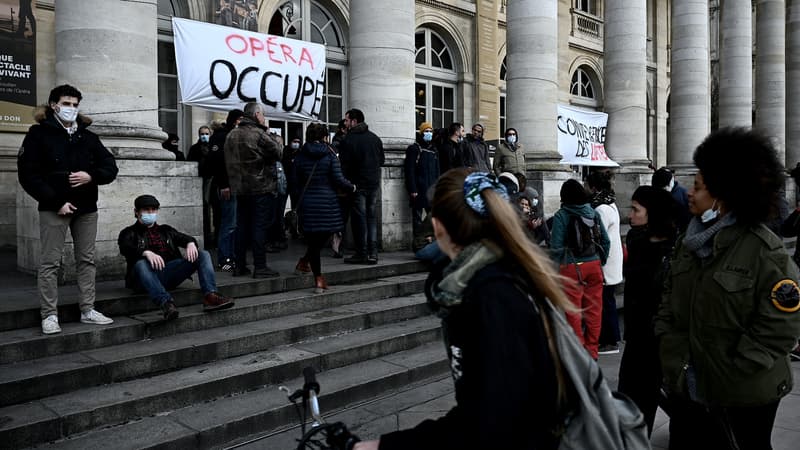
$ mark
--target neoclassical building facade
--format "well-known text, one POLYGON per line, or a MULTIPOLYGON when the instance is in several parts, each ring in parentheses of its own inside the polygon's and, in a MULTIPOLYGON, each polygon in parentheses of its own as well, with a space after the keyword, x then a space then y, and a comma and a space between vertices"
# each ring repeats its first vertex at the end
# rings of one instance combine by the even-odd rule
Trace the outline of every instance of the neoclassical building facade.
MULTIPOLYGON (((43 104, 52 86, 66 82, 77 86, 85 93, 81 109, 95 120, 93 128, 119 159, 120 179, 101 190, 98 253, 99 272, 111 277, 120 274, 115 234, 132 219, 132 198, 145 191, 159 195, 167 221, 200 236, 200 184, 194 163, 177 162, 159 146, 168 131, 179 134, 184 152, 197 138, 196 129, 222 116, 181 104, 170 18, 177 17, 222 24, 324 44, 327 52, 326 90, 319 120, 333 127, 349 107, 363 109, 369 127, 383 139, 388 155, 383 172, 381 236, 384 250, 407 247, 411 228, 402 176, 403 149, 413 141, 416 128, 424 120, 442 128, 454 121, 484 124, 487 139, 498 140, 507 126, 516 128, 525 147, 528 179, 542 194, 546 213, 557 210, 559 185, 575 175, 574 168, 557 164, 556 105, 561 104, 609 114, 606 149, 619 166, 616 181, 620 198, 628 198, 633 188, 650 180, 650 166, 672 165, 686 180, 691 174, 692 150, 713 127, 729 125, 760 126, 773 136, 789 168, 800 162, 800 149, 785 145, 800 135, 796 111, 800 108, 800 42, 798 1, 788 0, 228 0, 35 0, 37 103, 43 104)), ((15 157, 24 133, 0 131, 0 204, 0 246, 17 248, 18 265, 26 271, 35 267, 38 250, 38 227, 34 202, 17 188, 15 157)), ((271 120, 269 125, 288 137, 302 136, 307 122, 271 120)))

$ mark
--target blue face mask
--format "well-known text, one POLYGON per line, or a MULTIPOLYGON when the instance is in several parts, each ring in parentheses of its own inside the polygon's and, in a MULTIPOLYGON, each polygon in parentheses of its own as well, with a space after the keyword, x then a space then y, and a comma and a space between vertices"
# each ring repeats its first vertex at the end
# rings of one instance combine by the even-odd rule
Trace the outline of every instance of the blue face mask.
POLYGON ((717 218, 719 214, 718 210, 714 209, 716 206, 716 200, 713 201, 712 207, 703 212, 700 219, 702 223, 707 223, 717 218))
POLYGON ((433 133, 431 132, 423 132, 423 140, 426 142, 431 142, 433 137, 433 133))
POLYGON ((154 225, 157 219, 157 213, 141 213, 140 218, 140 220, 144 225, 149 226, 154 225))
POLYGON ((204 135, 200 135, 200 141, 204 143, 208 143, 210 139, 210 136, 206 134, 202 134, 204 135))

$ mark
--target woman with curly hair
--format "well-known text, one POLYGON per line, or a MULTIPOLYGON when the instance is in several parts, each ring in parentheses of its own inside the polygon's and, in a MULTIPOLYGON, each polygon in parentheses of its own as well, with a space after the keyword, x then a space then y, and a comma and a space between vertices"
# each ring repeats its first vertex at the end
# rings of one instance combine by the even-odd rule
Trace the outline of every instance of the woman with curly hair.
POLYGON ((798 271, 778 237, 762 224, 776 212, 783 181, 783 168, 768 137, 745 128, 725 128, 712 133, 696 149, 693 159, 698 171, 689 194, 689 207, 693 216, 682 239, 675 248, 655 324, 664 384, 669 399, 670 427, 670 449, 711 448, 770 449, 772 429, 780 400, 792 390, 792 373, 788 355, 800 333, 800 292, 797 285, 798 271))
POLYGON ((378 440, 356 443, 355 450, 436 449, 556 449, 559 442, 559 407, 566 398, 566 385, 561 372, 557 371, 541 308, 549 301, 562 309, 574 309, 566 299, 555 271, 545 254, 527 238, 505 189, 492 175, 455 168, 441 176, 436 183, 432 204, 432 221, 437 242, 450 259, 447 265, 432 272, 425 286, 429 301, 442 319, 443 331, 455 386, 456 406, 438 420, 425 420, 414 428, 385 434, 378 440))

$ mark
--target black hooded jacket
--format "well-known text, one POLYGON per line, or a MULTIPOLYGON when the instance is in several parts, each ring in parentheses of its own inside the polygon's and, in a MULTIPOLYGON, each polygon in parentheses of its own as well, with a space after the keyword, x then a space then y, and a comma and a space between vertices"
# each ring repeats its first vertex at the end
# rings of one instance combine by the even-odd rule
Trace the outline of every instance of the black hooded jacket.
POLYGON ((71 136, 54 116, 52 110, 48 109, 37 112, 36 118, 38 123, 30 127, 19 151, 17 163, 19 181, 25 191, 38 201, 38 210, 57 212, 68 202, 77 208, 75 215, 97 211, 98 185, 110 184, 116 178, 118 170, 114 157, 103 145, 97 135, 87 129, 91 122, 86 116, 80 116, 76 119, 77 129, 71 136), (69 182, 69 174, 84 171, 93 178, 87 184, 72 188, 69 182))

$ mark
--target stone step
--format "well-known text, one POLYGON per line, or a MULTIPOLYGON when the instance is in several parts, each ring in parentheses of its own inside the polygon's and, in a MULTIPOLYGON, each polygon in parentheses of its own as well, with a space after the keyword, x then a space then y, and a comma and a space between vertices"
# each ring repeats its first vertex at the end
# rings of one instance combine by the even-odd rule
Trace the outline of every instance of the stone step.
MULTIPOLYGON (((309 275, 296 275, 287 272, 276 278, 255 280, 249 277, 232 277, 229 273, 216 273, 219 291, 225 295, 237 298, 262 295, 299 289, 314 288, 314 278, 309 275)), ((425 264, 419 261, 408 259, 393 258, 384 260, 376 266, 338 265, 326 266, 325 276, 331 286, 361 282, 378 278, 423 272, 426 268, 425 264)), ((97 291, 95 304, 98 310, 111 317, 127 316, 157 309, 155 305, 144 295, 136 294, 125 288, 123 281, 97 282, 97 291)), ((0 303, 0 331, 5 331, 40 326, 41 321, 38 296, 35 286, 24 290, 16 290, 12 298, 0 303)), ((77 291, 75 286, 61 286, 60 290, 59 309, 59 319, 61 323, 78 322, 79 316, 77 291)), ((201 300, 201 294, 195 278, 193 282, 186 282, 172 293, 177 306, 197 305, 201 300)))
MULTIPOLYGON (((0 442, 15 448, 51 441, 95 429, 123 423, 154 415, 161 418, 172 411, 194 405, 195 412, 185 413, 187 421, 203 412, 209 416, 201 420, 209 420, 219 427, 222 423, 210 417, 232 413, 224 407, 226 399, 247 396, 243 394, 266 385, 284 383, 300 374, 303 367, 312 366, 321 371, 362 364, 361 368, 350 368, 350 379, 342 382, 366 396, 374 395, 384 388, 380 378, 368 382, 364 379, 377 370, 385 377, 391 376, 390 384, 402 384, 414 376, 430 376, 433 369, 441 370, 445 356, 439 338, 439 322, 432 316, 420 318, 322 339, 316 339, 178 370, 154 376, 83 389, 30 402, 0 408, 0 442), (438 351, 438 361, 432 363, 425 347, 415 352, 405 351, 431 343, 438 351), (425 361, 420 368, 415 365, 417 361, 425 361), (216 399, 219 403, 207 403, 216 399), (368 368, 378 366, 381 370, 368 368)), ((269 400, 279 397, 271 388, 256 396, 253 405, 260 414, 269 415, 274 423, 263 424, 263 419, 254 421, 266 429, 290 423, 294 418, 288 408, 279 408, 281 402, 269 400)), ((347 400, 347 394, 335 400, 343 405, 347 400)), ((332 394, 337 392, 334 385, 325 389, 332 394)))
MULTIPOLYGON (((305 365, 296 365, 296 371, 282 383, 272 381, 259 389, 175 410, 168 413, 144 418, 113 427, 98 429, 37 447, 69 450, 144 449, 199 449, 220 448, 227 443, 241 440, 242 436, 249 436, 297 424, 298 420, 294 406, 289 403, 285 394, 277 389, 280 384, 293 390, 303 385, 303 378, 297 376, 305 365)), ((319 400, 323 412, 330 413, 347 406, 412 385, 420 385, 441 379, 440 385, 449 381, 442 380, 450 370, 442 342, 432 342, 414 348, 333 369, 316 366, 318 370, 317 379, 321 386, 319 400)), ((253 448, 275 448, 262 446, 253 448)))
POLYGON ((181 333, 174 336, 146 339, 119 345, 96 348, 80 352, 64 354, 0 366, 0 407, 93 386, 117 382, 261 351, 298 341, 374 327, 428 315, 430 311, 422 294, 408 297, 393 297, 381 300, 373 299, 363 302, 310 311, 297 314, 181 333))
POLYGON ((152 311, 128 317, 116 316, 113 324, 106 326, 87 325, 79 323, 62 323, 62 333, 48 336, 42 335, 38 323, 35 327, 0 332, 0 364, 11 363, 155 338, 260 320, 357 302, 407 295, 423 290, 425 274, 412 274, 381 278, 351 285, 333 285, 327 293, 311 296, 308 290, 296 290, 236 299, 236 307, 212 313, 203 313, 201 305, 197 303, 180 308, 181 315, 176 321, 164 322, 160 311, 152 311))

